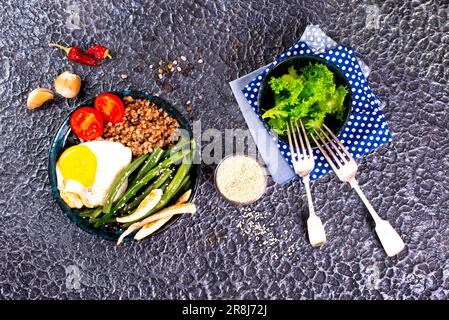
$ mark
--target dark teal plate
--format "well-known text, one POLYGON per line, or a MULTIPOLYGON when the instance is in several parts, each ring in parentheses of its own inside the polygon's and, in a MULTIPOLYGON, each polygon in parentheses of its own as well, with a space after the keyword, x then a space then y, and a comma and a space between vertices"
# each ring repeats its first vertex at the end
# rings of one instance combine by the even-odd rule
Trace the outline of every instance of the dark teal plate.
MULTIPOLYGON (((53 196, 62 210, 68 217, 73 222, 82 229, 92 234, 108 240, 116 241, 123 231, 116 224, 112 224, 98 228, 95 228, 89 223, 88 218, 80 217, 79 214, 80 210, 70 208, 62 199, 57 188, 56 167, 57 160, 63 151, 69 147, 80 143, 79 139, 72 131, 69 124, 70 114, 69 114, 59 128, 51 143, 49 153, 49 167, 48 167, 50 182, 53 196)), ((192 129, 187 120, 173 107, 167 102, 160 98, 144 92, 128 90, 117 92, 111 92, 122 98, 125 96, 131 96, 134 98, 141 98, 150 100, 163 109, 172 117, 176 119, 179 123, 181 128, 187 130, 192 138, 192 129)), ((191 176, 193 181, 192 200, 195 196, 198 184, 199 168, 199 164, 194 164, 191 171, 191 176)), ((181 215, 176 215, 156 232, 153 235, 153 236, 165 230, 179 219, 181 215)), ((83 106, 89 106, 93 107, 94 97, 78 105, 72 112, 83 106)), ((128 240, 133 237, 127 237, 128 240)))

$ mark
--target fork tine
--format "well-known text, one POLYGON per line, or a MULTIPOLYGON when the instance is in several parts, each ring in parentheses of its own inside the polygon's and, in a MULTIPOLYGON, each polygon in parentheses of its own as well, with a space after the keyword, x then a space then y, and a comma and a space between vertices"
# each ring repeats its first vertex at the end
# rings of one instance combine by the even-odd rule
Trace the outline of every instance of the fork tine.
POLYGON ((298 120, 295 120, 295 124, 297 131, 297 133, 299 137, 302 150, 303 158, 305 159, 307 155, 306 149, 304 143, 301 132, 298 126, 297 121, 298 120))
POLYGON ((301 119, 300 118, 300 122, 302 130, 302 131, 304 135, 306 142, 309 153, 309 156, 312 156, 313 153, 312 150, 309 139, 308 138, 303 124, 301 119))
POLYGON ((340 157, 340 160, 342 164, 348 162, 344 155, 337 146, 332 139, 331 140, 324 131, 320 128, 319 129, 324 136, 328 138, 327 139, 333 147, 337 152, 340 157))
MULTIPOLYGON (((322 143, 327 152, 332 158, 334 160, 335 166, 336 164, 339 169, 342 165, 342 163, 338 158, 334 152, 328 144, 318 132, 314 129, 315 134, 316 134, 322 143)), ((328 139, 328 138, 325 134, 324 138, 328 139)))
POLYGON ((297 138, 295 132, 293 124, 291 120, 290 119, 290 123, 292 131, 293 139, 296 147, 298 160, 300 159, 300 156, 301 154, 297 138))
POLYGON ((321 129, 321 133, 325 136, 324 137, 327 141, 328 142, 324 141, 324 140, 320 134, 314 129, 315 133, 317 134, 319 138, 323 143, 324 146, 328 152, 333 158, 335 163, 340 167, 344 164, 344 161, 340 160, 336 155, 328 143, 330 141, 331 143, 331 140, 327 134, 323 131, 321 129))
MULTIPOLYGON (((317 146, 326 159, 327 161, 334 171, 335 171, 338 169, 332 160, 324 149, 317 140, 314 135, 315 134, 311 134, 311 136, 317 146)), ((322 139, 321 138, 317 133, 315 129, 314 128, 315 133, 320 140, 323 141, 323 143, 326 147, 326 145, 322 139)))
POLYGON ((353 159, 352 155, 350 153, 347 149, 340 141, 330 129, 324 124, 323 125, 330 134, 338 144, 346 155, 347 155, 350 160, 353 159))
POLYGON ((287 133, 288 135, 288 139, 290 151, 292 159, 293 160, 295 160, 295 152, 292 142, 290 126, 287 123, 288 129, 287 133))

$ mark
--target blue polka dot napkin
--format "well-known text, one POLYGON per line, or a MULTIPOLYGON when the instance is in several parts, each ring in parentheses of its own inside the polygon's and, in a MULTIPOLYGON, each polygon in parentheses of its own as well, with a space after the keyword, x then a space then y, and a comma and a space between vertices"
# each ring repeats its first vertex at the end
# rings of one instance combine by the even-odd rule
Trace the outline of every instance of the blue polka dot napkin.
MULTIPOLYGON (((257 103, 258 92, 261 82, 269 70, 278 63, 289 57, 301 55, 315 55, 325 59, 336 65, 343 73, 351 86, 352 102, 352 108, 349 119, 338 137, 356 159, 391 141, 391 135, 386 121, 382 111, 382 105, 369 86, 365 77, 369 72, 369 68, 363 63, 358 60, 352 48, 337 45, 328 51, 322 48, 330 46, 324 42, 331 38, 318 37, 311 33, 307 42, 300 40, 269 65, 241 90, 252 109, 268 131, 271 130, 262 120, 257 103)), ((318 148, 314 149, 315 167, 311 174, 311 180, 315 180, 326 174, 332 170, 318 148)), ((274 135, 271 137, 277 144, 278 149, 285 160, 292 168, 289 146, 274 135)))

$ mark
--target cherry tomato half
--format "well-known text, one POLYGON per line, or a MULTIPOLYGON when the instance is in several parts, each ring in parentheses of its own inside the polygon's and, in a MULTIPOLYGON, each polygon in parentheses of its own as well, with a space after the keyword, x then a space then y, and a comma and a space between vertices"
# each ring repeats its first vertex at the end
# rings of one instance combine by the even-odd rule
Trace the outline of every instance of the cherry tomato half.
POLYGON ((102 135, 104 127, 103 122, 103 118, 100 112, 90 107, 82 107, 74 111, 70 118, 70 125, 75 134, 80 138, 84 140, 93 140, 97 138, 102 135))
POLYGON ((94 108, 100 112, 105 120, 105 121, 114 123, 118 123, 123 121, 124 113, 125 113, 124 108, 124 104, 122 100, 117 96, 111 93, 104 93, 99 95, 95 99, 94 104, 94 108))

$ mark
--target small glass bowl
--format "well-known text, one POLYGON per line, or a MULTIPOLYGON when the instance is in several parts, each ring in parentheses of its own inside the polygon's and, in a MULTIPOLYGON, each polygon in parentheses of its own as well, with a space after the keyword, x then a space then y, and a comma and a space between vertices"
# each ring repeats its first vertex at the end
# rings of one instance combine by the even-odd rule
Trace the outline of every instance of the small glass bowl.
POLYGON ((225 157, 219 162, 215 170, 214 175, 214 180, 215 186, 217 191, 220 195, 222 197, 231 203, 235 205, 243 206, 251 204, 255 202, 261 198, 264 194, 267 188, 267 182, 268 180, 267 175, 268 177, 267 172, 264 166, 255 157, 247 155, 240 153, 236 153, 238 154, 232 154, 225 157), (250 158, 257 162, 262 170, 264 174, 265 179, 264 180, 264 184, 263 191, 256 198, 249 201, 243 202, 237 201, 230 199, 223 194, 220 190, 217 183, 217 173, 219 168, 225 160, 232 157, 236 157, 237 156, 241 156, 245 157, 250 158))

